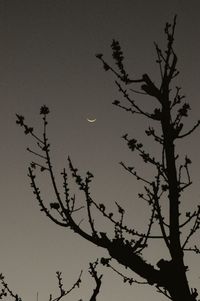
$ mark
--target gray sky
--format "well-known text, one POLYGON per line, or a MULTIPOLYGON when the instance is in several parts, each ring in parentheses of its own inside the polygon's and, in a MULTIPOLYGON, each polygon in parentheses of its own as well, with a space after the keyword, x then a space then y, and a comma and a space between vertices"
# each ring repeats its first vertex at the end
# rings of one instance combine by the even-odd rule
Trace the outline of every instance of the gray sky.
MULTIPOLYGON (((52 224, 40 211, 31 191, 27 174, 28 163, 34 158, 24 150, 32 143, 15 124, 15 113, 23 114, 38 131, 41 125, 39 111, 41 105, 46 104, 50 109, 49 135, 52 142, 52 154, 58 176, 63 166, 68 164, 66 159, 69 154, 82 173, 90 170, 95 176, 92 191, 97 202, 105 202, 110 209, 116 200, 128 209, 127 214, 135 224, 142 228, 146 221, 145 205, 135 198, 142 187, 117 164, 123 160, 139 167, 144 174, 148 176, 148 172, 138 159, 130 153, 120 137, 127 132, 132 136, 144 138, 143 131, 147 125, 142 119, 128 115, 112 106, 112 101, 119 96, 111 74, 105 73, 94 54, 102 52, 110 63, 112 60, 110 46, 113 38, 118 39, 124 51, 128 73, 138 76, 146 72, 156 79, 158 75, 153 44, 153 40, 164 46, 163 28, 166 21, 171 21, 176 12, 178 16, 176 39, 176 46, 181 74, 178 81, 193 109, 188 126, 199 117, 199 78, 200 22, 199 13, 200 5, 198 0, 185 1, 135 0, 130 1, 106 0, 45 0, 0 0, 0 95, 1 107, 0 130, 1 142, 0 173, 1 193, 0 230, 1 245, 0 262, 1 269, 12 288, 25 300, 36 300, 36 293, 39 292, 39 301, 48 299, 49 294, 56 289, 55 271, 59 270, 63 271, 63 280, 67 289, 78 276, 80 270, 84 269, 83 286, 68 299, 77 301, 79 296, 85 300, 91 294, 94 282, 87 274, 88 263, 100 256, 106 256, 106 253, 73 234, 52 224), (98 119, 91 125, 86 121, 86 117, 98 119)), ((161 296, 152 288, 134 285, 130 287, 123 284, 122 279, 110 271, 105 270, 101 293, 98 300, 147 300, 163 300, 161 296)), ((198 132, 189 138, 179 148, 189 155, 194 163, 191 173, 194 180, 193 188, 184 199, 184 207, 194 206, 199 197, 199 185, 198 132)), ((162 246, 157 247, 148 254, 148 258, 156 261, 156 252, 162 253, 162 246)), ((48 184, 45 180, 42 185, 47 198, 51 198, 48 184)), ((188 257, 195 274, 198 268, 193 257, 188 257)), ((199 279, 197 275, 192 280, 197 287, 199 279)), ((147 149, 154 150, 153 146, 148 140, 147 149)))

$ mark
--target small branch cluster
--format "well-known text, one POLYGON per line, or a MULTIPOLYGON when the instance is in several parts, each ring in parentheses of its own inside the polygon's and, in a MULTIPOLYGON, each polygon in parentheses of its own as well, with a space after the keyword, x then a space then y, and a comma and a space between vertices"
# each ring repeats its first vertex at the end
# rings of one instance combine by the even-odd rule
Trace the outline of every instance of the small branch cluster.
MULTIPOLYGON (((57 301, 64 300, 64 298, 68 295, 77 287, 79 288, 81 282, 82 270, 77 280, 72 286, 69 290, 65 290, 63 284, 62 274, 59 270, 58 272, 57 270, 56 275, 58 281, 58 285, 59 291, 58 295, 53 297, 51 293, 48 300, 51 301, 57 301)), ((96 269, 98 263, 98 259, 96 262, 92 263, 89 264, 89 272, 92 278, 94 278, 96 285, 90 298, 89 301, 95 301, 98 299, 96 299, 99 293, 102 283, 101 278, 102 280, 102 275, 99 276, 96 269)), ((5 278, 1 273, 0 275, 0 280, 2 287, 1 291, 0 292, 0 299, 4 301, 5 298, 10 296, 13 300, 18 301, 22 301, 22 299, 10 289, 6 281, 5 282, 5 278)))
MULTIPOLYGON (((51 296, 50 294, 49 301, 58 301, 60 300, 67 295, 73 290, 77 287, 79 287, 81 280, 82 270, 81 272, 78 278, 78 279, 68 291, 66 291, 63 287, 62 277, 62 273, 58 271, 57 270, 56 274, 58 281, 59 294, 57 297, 53 297, 51 293, 51 296)), ((0 275, 0 280, 2 287, 0 294, 0 299, 2 299, 2 301, 5 297, 9 297, 10 296, 13 300, 18 301, 22 301, 21 297, 19 297, 17 293, 16 295, 9 287, 6 281, 5 282, 5 278, 1 273, 0 275)))
POLYGON ((0 275, 0 280, 2 287, 1 291, 0 292, 0 299, 2 299, 2 301, 5 297, 9 297, 10 296, 13 300, 18 301, 22 301, 22 299, 10 289, 6 281, 5 282, 5 278, 1 273, 0 275))
POLYGON ((88 301, 96 301, 96 299, 99 293, 101 285, 102 285, 102 281, 101 280, 103 276, 101 273, 100 277, 97 272, 96 268, 98 264, 98 260, 97 259, 94 263, 90 263, 89 270, 90 276, 91 274, 92 278, 94 278, 96 285, 96 286, 93 291, 93 295, 92 293, 90 300, 88 301))
POLYGON ((82 271, 81 272, 77 280, 72 286, 69 290, 66 291, 63 287, 62 274, 61 272, 57 271, 56 274, 58 281, 59 295, 57 297, 53 297, 52 293, 49 298, 49 301, 58 301, 60 300, 67 295, 72 292, 75 288, 80 286, 81 281, 82 271))

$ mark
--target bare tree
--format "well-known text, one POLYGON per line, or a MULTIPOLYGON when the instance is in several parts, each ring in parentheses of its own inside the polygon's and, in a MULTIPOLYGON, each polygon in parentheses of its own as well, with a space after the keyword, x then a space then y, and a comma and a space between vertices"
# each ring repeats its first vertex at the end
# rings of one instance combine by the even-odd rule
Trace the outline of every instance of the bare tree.
MULTIPOLYGON (((58 285, 59 291, 58 295, 53 297, 53 294, 50 294, 48 301, 54 301, 67 300, 65 297, 69 295, 75 288, 80 286, 81 281, 82 271, 81 272, 76 282, 75 281, 71 288, 67 290, 65 289, 63 283, 62 274, 59 270, 58 272, 57 270, 56 275, 58 281, 58 285)), ((98 260, 93 263, 89 263, 89 272, 92 278, 94 278, 95 282, 96 285, 90 298, 89 301, 97 301, 97 297, 99 293, 102 282, 101 281, 102 275, 99 276, 96 269, 98 262, 98 260)), ((8 284, 5 280, 5 278, 2 273, 1 275, 0 273, 0 283, 2 287, 2 288, 0 292, 0 300, 6 300, 6 297, 10 297, 15 301, 22 301, 22 298, 17 295, 19 294, 15 294, 8 284)), ((38 298, 38 293, 37 295, 37 300, 38 298)))
POLYGON ((123 62, 124 57, 119 42, 114 39, 111 46, 116 67, 112 66, 105 61, 102 54, 95 55, 103 64, 105 71, 111 71, 116 77, 116 85, 125 102, 114 100, 114 105, 132 114, 141 115, 157 126, 151 126, 145 131, 157 144, 160 150, 160 156, 156 157, 145 150, 142 143, 126 134, 123 137, 131 151, 135 151, 149 167, 154 169, 154 178, 148 179, 133 168, 121 162, 122 167, 137 179, 144 183, 144 193, 139 193, 139 197, 149 204, 150 218, 145 232, 141 233, 134 228, 129 228, 124 222, 125 211, 117 202, 116 204, 120 218, 116 218, 114 214, 108 212, 104 204, 98 204, 91 195, 90 187, 93 176, 91 172, 87 172, 85 178, 81 176, 69 157, 68 160, 70 173, 83 193, 84 197, 84 207, 77 203, 75 196, 71 197, 68 182, 68 175, 65 167, 62 172, 64 195, 63 198, 57 184, 50 153, 50 145, 47 135, 47 117, 49 110, 46 106, 42 106, 40 112, 42 116, 44 126, 42 136, 36 135, 33 128, 27 125, 22 115, 17 115, 17 123, 36 141, 39 151, 28 149, 38 160, 32 162, 29 168, 29 175, 33 191, 42 210, 51 221, 60 226, 70 229, 92 243, 107 250, 110 257, 101 259, 102 264, 116 270, 112 265, 111 260, 115 259, 118 263, 140 276, 144 281, 126 277, 121 272, 117 271, 128 283, 145 283, 155 287, 157 291, 174 301, 196 301, 198 294, 196 288, 191 288, 187 278, 187 269, 184 262, 184 255, 186 251, 200 252, 197 246, 189 246, 190 241, 199 228, 200 224, 200 206, 193 212, 187 213, 184 218, 180 211, 180 206, 183 193, 192 183, 190 178, 189 167, 191 160, 186 156, 183 163, 179 163, 176 148, 176 142, 192 134, 199 125, 199 120, 190 130, 185 130, 183 119, 188 116, 189 106, 181 92, 181 88, 174 85, 179 72, 177 66, 177 57, 174 47, 174 39, 176 23, 176 15, 171 24, 167 23, 165 27, 166 49, 162 50, 155 42, 155 47, 161 83, 155 84, 148 74, 143 74, 140 78, 132 79, 125 70, 123 62), (51 182, 55 193, 56 201, 47 205, 43 200, 37 181, 36 172, 38 168, 50 175, 51 182), (170 260, 165 258, 158 258, 156 266, 145 261, 143 251, 148 248, 149 241, 156 240, 164 241, 170 260), (93 208, 113 225, 114 233, 112 237, 109 233, 99 230, 95 221, 93 208), (152 111, 148 111, 135 101, 133 95, 139 94, 154 100, 157 104, 152 111), (168 202, 169 214, 165 214, 162 201, 168 202), (80 219, 84 214, 84 209, 87 223, 87 227, 80 223, 80 219), (180 214, 185 221, 180 221, 180 214))

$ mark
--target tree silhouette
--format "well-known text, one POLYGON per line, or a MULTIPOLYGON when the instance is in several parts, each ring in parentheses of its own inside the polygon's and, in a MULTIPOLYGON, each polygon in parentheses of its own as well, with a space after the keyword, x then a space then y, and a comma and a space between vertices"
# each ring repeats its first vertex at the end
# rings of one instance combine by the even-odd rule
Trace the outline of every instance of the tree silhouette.
POLYGON ((50 144, 48 140, 47 131, 49 109, 45 105, 41 107, 40 113, 43 119, 43 132, 41 137, 35 134, 34 128, 27 125, 22 115, 17 115, 17 123, 36 141, 39 151, 34 151, 28 147, 28 151, 35 155, 38 160, 32 162, 29 168, 29 175, 31 182, 31 186, 41 208, 48 218, 58 225, 70 229, 92 243, 107 250, 110 257, 101 259, 102 264, 113 269, 124 278, 124 282, 135 283, 145 283, 155 287, 157 291, 174 301, 196 301, 198 296, 197 289, 190 287, 187 277, 188 268, 184 263, 184 255, 186 251, 200 253, 199 247, 189 245, 191 239, 200 227, 200 206, 193 212, 187 212, 185 217, 180 211, 180 206, 183 193, 192 184, 189 171, 191 160, 186 156, 183 163, 179 163, 178 159, 179 155, 176 150, 176 142, 191 134, 199 126, 200 120, 190 130, 185 130, 183 119, 188 116, 189 106, 181 92, 181 88, 175 85, 179 72, 177 68, 177 57, 174 47, 174 39, 176 23, 176 15, 171 24, 167 23, 164 31, 166 38, 166 49, 162 50, 155 42, 155 47, 161 83, 155 84, 148 74, 143 74, 140 78, 132 79, 126 71, 123 63, 124 57, 119 42, 114 39, 111 46, 113 57, 116 67, 112 66, 105 61, 102 54, 95 55, 103 64, 105 71, 111 71, 116 78, 115 82, 120 94, 123 96, 124 102, 117 100, 113 101, 114 105, 132 114, 138 114, 144 117, 157 126, 151 126, 145 131, 146 135, 151 137, 159 147, 161 153, 156 157, 146 151, 142 143, 126 134, 122 137, 132 152, 136 152, 148 166, 154 170, 154 178, 148 179, 132 167, 121 162, 122 167, 138 180, 144 183, 144 193, 138 193, 139 198, 144 200, 149 206, 150 212, 150 218, 146 226, 147 230, 142 234, 134 228, 129 228, 124 222, 125 210, 116 202, 119 218, 115 217, 114 212, 109 213, 104 204, 98 204, 93 198, 90 191, 90 187, 93 176, 91 172, 87 172, 86 176, 82 177, 70 158, 68 158, 69 168, 69 175, 64 167, 62 173, 64 197, 62 197, 55 178, 50 151, 50 144), (43 200, 37 181, 36 175, 38 168, 49 175, 54 190, 56 201, 47 205, 43 200), (150 242, 158 239, 164 242, 169 258, 158 258, 156 266, 147 262, 144 257, 143 251, 147 249, 150 242), (113 225, 113 236, 109 233, 98 229, 94 216, 94 209, 98 212, 113 225), (68 178, 70 174, 84 195, 84 206, 78 204, 76 198, 71 196, 68 178), (112 266, 112 259, 116 260, 119 264, 129 269, 145 280, 144 281, 128 278, 112 266), (149 111, 136 102, 132 96, 138 93, 149 99, 149 103, 153 98, 156 103, 153 111, 149 111), (163 208, 163 202, 167 203, 169 208, 169 214, 163 208), (84 217, 88 226, 83 226, 79 219, 84 217), (181 216, 184 221, 179 221, 181 216))
MULTIPOLYGON (((66 290, 63 285, 62 273, 60 271, 56 271, 56 276, 58 281, 58 285, 59 291, 58 295, 53 297, 53 296, 54 295, 50 294, 48 301, 54 301, 67 300, 65 297, 69 295, 75 288, 80 286, 81 281, 82 271, 81 272, 76 282, 74 282, 74 283, 70 289, 66 290)), ((102 275, 99 276, 97 272, 96 268, 98 264, 98 260, 93 263, 89 263, 89 272, 92 278, 94 278, 95 282, 96 285, 90 298, 89 301, 97 301, 97 296, 98 296, 101 285, 101 281, 102 275)), ((5 280, 5 278, 2 273, 1 275, 0 273, 0 283, 2 287, 1 291, 0 292, 0 300, 6 300, 7 297, 11 297, 14 301, 22 301, 22 299, 17 293, 16 295, 5 280)), ((83 301, 82 299, 78 301, 83 301)))

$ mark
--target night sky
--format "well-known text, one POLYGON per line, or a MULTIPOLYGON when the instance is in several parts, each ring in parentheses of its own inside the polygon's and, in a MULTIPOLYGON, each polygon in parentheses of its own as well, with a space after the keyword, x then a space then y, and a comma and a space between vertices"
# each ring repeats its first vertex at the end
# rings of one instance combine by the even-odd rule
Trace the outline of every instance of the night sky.
MULTIPOLYGON (((186 123, 187 128, 200 118, 199 70, 200 36, 200 1, 172 0, 168 1, 160 0, 100 0, 0 0, 0 90, 1 112, 0 124, 1 150, 0 162, 1 170, 0 178, 1 188, 0 232, 1 245, 0 258, 1 271, 5 276, 11 288, 25 300, 35 301, 37 292, 39 293, 39 301, 48 300, 50 293, 54 293, 57 288, 57 282, 55 273, 58 269, 63 272, 63 281, 66 289, 70 287, 83 269, 82 286, 65 300, 86 300, 91 295, 94 283, 87 271, 89 262, 101 256, 107 256, 106 252, 92 245, 68 230, 58 227, 43 215, 32 193, 27 175, 28 164, 34 157, 26 151, 26 146, 33 146, 30 138, 25 136, 15 122, 15 113, 22 114, 38 133, 43 129, 39 113, 40 107, 45 104, 50 108, 48 132, 52 145, 52 157, 57 176, 67 164, 67 155, 79 169, 82 175, 89 169, 95 176, 92 186, 93 197, 99 203, 103 203, 117 212, 114 201, 118 201, 127 211, 127 222, 143 230, 148 220, 148 209, 144 203, 136 197, 143 187, 118 164, 121 160, 139 168, 140 173, 148 177, 150 173, 138 158, 130 152, 121 137, 126 132, 146 143, 146 150, 157 151, 150 139, 145 138, 144 131, 149 125, 144 119, 127 113, 113 106, 112 101, 120 96, 114 83, 114 76, 110 73, 105 73, 95 54, 102 53, 108 62, 113 62, 110 47, 113 38, 119 40, 124 51, 126 68, 132 77, 138 77, 147 72, 157 81, 159 72, 158 67, 155 63, 156 55, 153 43, 155 41, 164 47, 165 41, 163 32, 165 22, 173 19, 174 14, 178 14, 175 49, 178 55, 179 69, 181 73, 177 80, 193 109, 186 123), (96 123, 88 123, 87 118, 96 118, 96 123)), ((98 300, 147 300, 152 301, 165 300, 153 287, 123 284, 123 280, 113 272, 100 267, 100 271, 104 271, 103 284, 98 300)), ((200 198, 199 157, 199 134, 197 130, 191 137, 178 144, 178 148, 190 157, 193 163, 191 174, 194 184, 183 199, 183 209, 194 208, 200 198)), ((187 261, 191 266, 190 278, 194 286, 199 287, 198 257, 187 256, 187 261)), ((148 260, 155 264, 164 252, 163 246, 157 244, 146 253, 148 260)), ((41 185, 47 200, 52 201, 51 190, 45 178, 41 185)), ((99 226, 106 230, 103 219, 99 226)), ((144 99, 143 105, 151 99, 144 99)))

